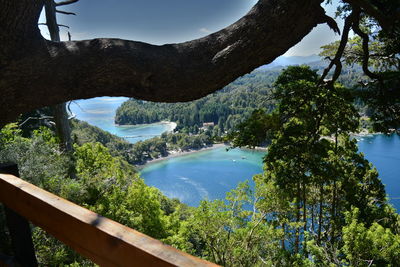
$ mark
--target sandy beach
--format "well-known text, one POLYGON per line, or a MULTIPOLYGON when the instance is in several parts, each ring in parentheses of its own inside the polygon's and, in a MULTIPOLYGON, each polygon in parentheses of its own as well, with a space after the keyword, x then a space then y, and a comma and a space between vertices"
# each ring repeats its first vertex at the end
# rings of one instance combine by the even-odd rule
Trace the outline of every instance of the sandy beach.
POLYGON ((169 127, 168 132, 172 132, 177 126, 177 123, 168 121, 161 121, 160 124, 168 124, 169 127))

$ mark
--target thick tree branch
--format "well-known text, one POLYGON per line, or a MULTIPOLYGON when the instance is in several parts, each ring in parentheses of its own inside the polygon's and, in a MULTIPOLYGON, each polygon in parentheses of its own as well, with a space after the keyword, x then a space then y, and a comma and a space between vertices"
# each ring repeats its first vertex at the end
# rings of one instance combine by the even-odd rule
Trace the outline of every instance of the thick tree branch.
POLYGON ((332 86, 335 81, 336 81, 341 73, 342 67, 341 59, 345 50, 348 41, 348 37, 354 18, 355 14, 351 13, 345 20, 344 26, 343 29, 343 33, 337 50, 334 58, 330 60, 330 64, 328 66, 324 71, 320 79, 320 84, 323 83, 324 79, 325 79, 332 68, 335 64, 335 70, 332 77, 331 81, 330 82, 332 86))
POLYGON ((393 28, 395 24, 399 19, 399 14, 398 10, 392 17, 387 14, 382 13, 378 8, 372 5, 369 1, 363 0, 346 0, 344 1, 355 7, 357 7, 361 9, 366 13, 377 20, 380 25, 385 31, 390 32, 393 28))
POLYGON ((59 13, 67 15, 76 15, 76 13, 63 11, 61 10, 56 10, 57 13, 59 13))
POLYGON ((56 6, 60 6, 69 5, 77 2, 80 0, 66 0, 68 1, 64 1, 56 3, 56 6))
MULTIPOLYGON (((62 27, 68 28, 69 30, 70 27, 66 25, 62 24, 57 24, 57 26, 62 27)), ((47 26, 47 23, 38 23, 38 25, 42 25, 47 26)))
POLYGON ((300 41, 318 24, 328 22, 324 10, 320 6, 321 0, 303 0, 299 1, 283 0, 260 0, 248 14, 227 28, 200 39, 178 44, 170 44, 158 46, 139 42, 116 39, 99 39, 58 43, 44 40, 37 28, 37 22, 42 6, 37 1, 25 0, 14 1, 8 0, 0 0, 0 7, 4 5, 9 8, 0 9, 0 23, 4 12, 10 17, 20 17, 19 23, 10 23, 0 29, 0 41, 7 45, 7 49, 0 50, 0 90, 2 94, 0 101, 0 125, 15 119, 18 114, 40 107, 82 98, 89 98, 99 96, 128 96, 153 101, 173 102, 194 100, 220 89, 238 77, 251 71, 258 66, 269 63, 300 41), (10 40, 15 34, 19 37, 10 40))
POLYGON ((360 22, 360 11, 358 11, 357 15, 354 19, 354 22, 352 27, 355 33, 361 37, 362 39, 363 56, 362 63, 362 68, 364 73, 369 77, 374 80, 381 80, 380 76, 378 74, 374 73, 369 70, 369 60, 370 56, 369 51, 369 38, 368 34, 363 32, 360 28, 359 26, 360 22))

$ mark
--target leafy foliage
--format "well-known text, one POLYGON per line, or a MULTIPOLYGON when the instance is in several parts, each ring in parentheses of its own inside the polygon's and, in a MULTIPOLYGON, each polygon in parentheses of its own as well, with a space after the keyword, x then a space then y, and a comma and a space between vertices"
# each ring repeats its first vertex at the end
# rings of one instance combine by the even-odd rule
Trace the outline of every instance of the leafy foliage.
POLYGON ((352 85, 360 98, 368 107, 368 112, 374 123, 373 122, 374 130, 388 133, 399 129, 400 107, 400 77, 399 73, 400 61, 400 45, 398 36, 400 31, 400 22, 398 14, 398 1, 389 0, 385 1, 360 1, 361 6, 348 4, 344 1, 338 8, 338 15, 350 22, 347 30, 352 29, 356 35, 352 38, 347 39, 343 37, 340 42, 336 42, 323 46, 322 56, 325 56, 337 64, 343 62, 347 65, 360 65, 367 78, 356 84, 352 85), (368 7, 369 11, 364 12, 360 9, 368 7), (337 49, 343 44, 343 50, 337 49), (369 14, 372 9, 374 14, 369 14))
POLYGON ((210 95, 198 100, 186 103, 155 103, 131 99, 121 105, 116 112, 115 122, 119 124, 135 124, 150 123, 165 120, 173 121, 178 123, 177 131, 186 128, 193 133, 197 131, 195 129, 202 127, 203 123, 212 122, 220 128, 222 132, 227 131, 231 129, 251 113, 255 108, 265 108, 270 111, 273 106, 273 101, 269 100, 268 96, 271 89, 270 86, 277 76, 280 70, 273 70, 269 71, 255 71, 240 78, 216 93, 210 95))
MULTIPOLYGON (((121 158, 112 156, 108 148, 99 143, 86 143, 82 145, 75 144, 74 161, 71 161, 71 157, 60 150, 54 133, 49 129, 44 127, 34 130, 30 138, 22 137, 21 133, 15 125, 10 125, 0 130, 0 143, 2 147, 0 155, 0 162, 18 162, 21 177, 26 180, 47 190, 76 203, 156 238, 163 239, 173 234, 176 227, 171 221, 175 220, 174 212, 181 204, 175 200, 168 200, 158 189, 148 187, 138 175, 133 167, 121 158), (76 169, 74 178, 69 178, 69 171, 71 167, 76 169)), ((40 265, 53 266, 67 265, 92 266, 94 264, 86 260, 39 228, 33 227, 33 236, 37 257, 40 265)), ((5 237, 0 240, 0 248, 3 253, 11 253, 5 222, 4 213, 0 211, 0 236, 5 237)))
POLYGON ((72 133, 77 144, 82 145, 88 143, 99 142, 108 149, 113 157, 120 157, 131 164, 140 165, 145 163, 149 160, 167 156, 171 150, 180 150, 185 151, 193 149, 198 149, 209 146, 213 143, 213 137, 219 133, 201 130, 195 135, 187 133, 164 133, 159 137, 155 137, 144 141, 140 141, 134 144, 129 143, 121 138, 104 131, 97 127, 89 125, 88 123, 75 120, 73 123, 72 133))
POLYGON ((400 235, 394 234, 390 228, 386 228, 376 222, 373 223, 368 227, 363 223, 359 221, 360 212, 358 208, 354 208, 350 211, 346 212, 346 224, 343 228, 343 240, 344 244, 342 250, 345 255, 347 260, 351 266, 363 266, 368 264, 368 266, 384 266, 390 263, 396 263, 400 262, 400 235))
POLYGON ((379 266, 397 262, 396 254, 391 253, 398 247, 389 248, 370 234, 369 239, 363 239, 368 229, 386 233, 387 240, 397 240, 399 216, 387 205, 385 191, 376 171, 362 155, 358 153, 355 141, 350 140, 348 133, 356 131, 358 124, 358 114, 352 104, 352 97, 345 88, 337 84, 333 87, 327 88, 318 85, 317 73, 304 65, 299 67, 288 67, 276 81, 275 97, 278 101, 277 109, 271 114, 262 114, 259 121, 260 114, 256 113, 240 127, 246 131, 236 133, 236 138, 244 142, 238 144, 252 145, 254 139, 250 138, 245 144, 246 137, 252 134, 251 129, 262 129, 270 138, 271 144, 265 157, 264 173, 254 177, 256 184, 256 192, 255 196, 258 201, 255 206, 260 214, 267 214, 263 223, 282 230, 281 241, 281 258, 289 265, 349 265, 361 266, 368 261, 354 260, 353 255, 360 256, 363 244, 375 241, 376 249, 362 259, 373 260, 379 266), (356 226, 352 225, 345 215, 354 209, 358 209, 356 226), (381 256, 378 252, 388 249, 388 257, 381 256), (253 127, 256 120, 261 126, 253 127), (349 229, 360 230, 358 234, 349 229), (356 242, 359 248, 350 242, 356 242), (271 124, 272 119, 278 123, 271 124))

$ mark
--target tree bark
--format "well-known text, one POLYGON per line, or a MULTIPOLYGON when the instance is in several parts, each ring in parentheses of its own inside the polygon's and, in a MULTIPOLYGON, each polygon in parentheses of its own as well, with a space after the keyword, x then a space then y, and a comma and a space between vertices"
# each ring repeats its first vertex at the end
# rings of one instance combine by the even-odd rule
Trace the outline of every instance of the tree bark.
POLYGON ((307 254, 306 250, 307 251, 306 247, 307 245, 305 235, 306 230, 307 232, 307 225, 308 227, 307 220, 307 199, 306 188, 307 190, 306 184, 304 181, 303 184, 302 189, 303 193, 303 221, 304 225, 303 230, 303 251, 307 254))
POLYGON ((60 148, 65 151, 69 152, 73 151, 71 135, 71 129, 70 124, 68 119, 68 115, 66 109, 66 103, 59 103, 61 104, 57 104, 52 107, 53 110, 56 127, 57 136, 60 138, 60 148))
POLYGON ((300 41, 318 24, 328 20, 320 4, 322 0, 295 1, 285 0, 260 0, 247 15, 235 23, 222 30, 200 39, 178 44, 154 45, 139 42, 116 39, 98 39, 57 43, 45 40, 40 34, 37 23, 44 2, 39 0, 0 0, 0 40, 2 44, 0 51, 0 91, 2 95, 0 102, 0 126, 12 121, 21 113, 44 106, 52 105, 75 99, 88 98, 99 96, 125 96, 154 101, 173 102, 194 100, 220 89, 238 77, 251 71, 258 66, 269 63, 300 41))
MULTIPOLYGON (((71 135, 71 127, 68 118, 68 114, 66 108, 66 103, 65 102, 52 106, 52 108, 55 120, 57 136, 60 138, 60 148, 68 152, 72 152, 73 151, 71 135)), ((48 28, 52 41, 56 42, 60 42, 59 27, 57 22, 56 11, 56 3, 52 0, 45 0, 45 4, 46 24, 48 28)))
MULTIPOLYGON (((296 204, 296 223, 298 223, 300 222, 301 214, 301 195, 300 182, 297 182, 296 190, 297 195, 296 204)), ((296 226, 295 241, 295 253, 299 253, 300 237, 300 227, 298 226, 296 226)))
POLYGON ((321 182, 320 186, 319 195, 319 214, 318 227, 318 231, 317 244, 320 245, 321 243, 322 224, 323 220, 323 185, 321 182))

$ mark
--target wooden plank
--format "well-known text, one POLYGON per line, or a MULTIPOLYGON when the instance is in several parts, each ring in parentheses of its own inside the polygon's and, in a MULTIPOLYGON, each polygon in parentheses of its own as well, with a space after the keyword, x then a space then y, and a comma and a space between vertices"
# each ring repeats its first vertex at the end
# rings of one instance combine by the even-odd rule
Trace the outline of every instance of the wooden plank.
POLYGON ((217 266, 217 265, 190 255, 164 244, 161 242, 125 226, 106 218, 39 188, 12 175, 0 174, 0 201, 15 211, 69 246, 76 251, 102 266, 217 266))
MULTIPOLYGON (((10 209, 5 204, 4 209, 6 218, 7 226, 8 227, 11 239, 12 251, 13 249, 15 260, 22 266, 30 266, 34 267, 38 266, 37 260, 35 254, 32 238, 31 229, 28 221, 17 213, 10 209)), ((2 164, 0 167, 0 172, 2 172, 18 176, 19 174, 18 168, 16 164, 2 164)))

